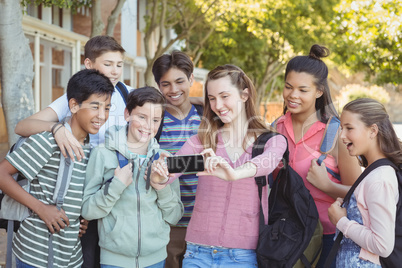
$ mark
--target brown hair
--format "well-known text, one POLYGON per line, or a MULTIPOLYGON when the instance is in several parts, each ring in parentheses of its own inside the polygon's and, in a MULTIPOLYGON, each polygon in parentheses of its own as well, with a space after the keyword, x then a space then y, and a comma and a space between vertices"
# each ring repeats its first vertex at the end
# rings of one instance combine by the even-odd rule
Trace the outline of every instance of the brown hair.
POLYGON ((84 52, 84 56, 89 59, 93 62, 95 62, 97 58, 101 56, 103 54, 109 52, 120 52, 123 56, 125 52, 124 48, 113 38, 114 37, 104 35, 100 35, 94 37, 87 41, 85 45, 84 52))
MULTIPOLYGON (((350 102, 344 106, 343 111, 347 111, 353 113, 358 114, 360 119, 365 125, 366 127, 370 127, 374 124, 376 124, 378 128, 377 141, 382 152, 386 157, 398 166, 402 164, 402 144, 397 136, 384 106, 376 100, 368 98, 360 98, 350 102)), ((363 167, 367 167, 368 163, 366 158, 360 155, 363 167)))
POLYGON ((232 84, 241 92, 246 88, 248 88, 248 98, 245 104, 245 109, 248 122, 248 133, 253 132, 255 138, 257 138, 257 134, 271 130, 258 115, 255 104, 256 94, 256 90, 250 78, 238 66, 228 64, 227 65, 219 66, 208 73, 205 85, 205 104, 203 118, 199 128, 198 134, 204 148, 212 148, 215 152, 217 145, 217 135, 218 129, 222 127, 223 123, 215 113, 211 109, 211 108, 208 96, 208 81, 216 80, 228 76, 232 84))
POLYGON ((177 50, 173 50, 170 54, 165 54, 159 57, 154 63, 152 68, 152 72, 154 76, 155 82, 159 85, 161 77, 172 68, 175 68, 183 72, 187 76, 188 80, 193 72, 194 68, 193 63, 188 55, 183 52, 177 50))

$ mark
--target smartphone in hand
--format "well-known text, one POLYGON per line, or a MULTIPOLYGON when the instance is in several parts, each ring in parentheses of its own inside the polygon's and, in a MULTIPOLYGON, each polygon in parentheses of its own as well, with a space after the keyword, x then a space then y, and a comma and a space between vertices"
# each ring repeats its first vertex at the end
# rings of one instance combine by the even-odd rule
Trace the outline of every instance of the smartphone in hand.
POLYGON ((167 165, 169 173, 184 173, 195 172, 204 171, 204 159, 202 155, 201 154, 197 154, 195 155, 184 155, 167 157, 167 165))

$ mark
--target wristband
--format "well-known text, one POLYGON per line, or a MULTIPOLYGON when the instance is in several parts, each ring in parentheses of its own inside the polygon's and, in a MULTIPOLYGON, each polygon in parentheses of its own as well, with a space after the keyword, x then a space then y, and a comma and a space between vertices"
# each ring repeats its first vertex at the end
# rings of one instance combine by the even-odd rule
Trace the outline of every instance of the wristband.
POLYGON ((53 132, 53 136, 55 136, 56 132, 63 127, 64 127, 64 124, 62 124, 53 132))
POLYGON ((58 122, 54 124, 51 129, 51 132, 54 136, 55 132, 55 128, 59 125, 64 125, 64 123, 60 122, 58 122))

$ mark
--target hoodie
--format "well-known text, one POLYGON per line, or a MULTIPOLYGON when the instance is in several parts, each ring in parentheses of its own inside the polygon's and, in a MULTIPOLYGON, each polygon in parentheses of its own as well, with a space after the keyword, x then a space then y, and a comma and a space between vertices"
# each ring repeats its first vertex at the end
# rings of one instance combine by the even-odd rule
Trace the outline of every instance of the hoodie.
POLYGON ((101 264, 125 267, 146 267, 164 260, 167 256, 166 247, 169 241, 170 224, 175 225, 183 215, 183 206, 180 200, 180 194, 179 183, 168 185, 164 188, 157 191, 151 187, 146 191, 145 171, 150 158, 161 151, 155 138, 149 142, 146 159, 141 163, 139 154, 130 152, 127 146, 127 126, 113 126, 107 130, 105 137, 105 146, 100 146, 93 149, 88 162, 82 210, 82 216, 88 220, 98 219, 99 245, 101 249, 101 264), (117 177, 113 177, 115 170, 119 164, 116 151, 133 162, 133 182, 128 186, 122 183, 117 177))

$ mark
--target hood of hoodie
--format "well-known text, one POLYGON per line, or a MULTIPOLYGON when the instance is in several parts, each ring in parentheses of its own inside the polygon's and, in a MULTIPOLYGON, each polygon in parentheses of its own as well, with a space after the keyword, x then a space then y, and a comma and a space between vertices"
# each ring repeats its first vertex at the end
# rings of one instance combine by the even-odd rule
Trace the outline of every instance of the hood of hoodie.
MULTIPOLYGON (((127 145, 127 137, 128 125, 118 126, 114 125, 107 129, 105 135, 105 147, 110 150, 117 151, 121 154, 128 159, 133 158, 134 153, 130 152, 127 145)), ((147 153, 147 158, 155 154, 159 151, 159 145, 154 137, 152 138, 148 144, 147 153)))

